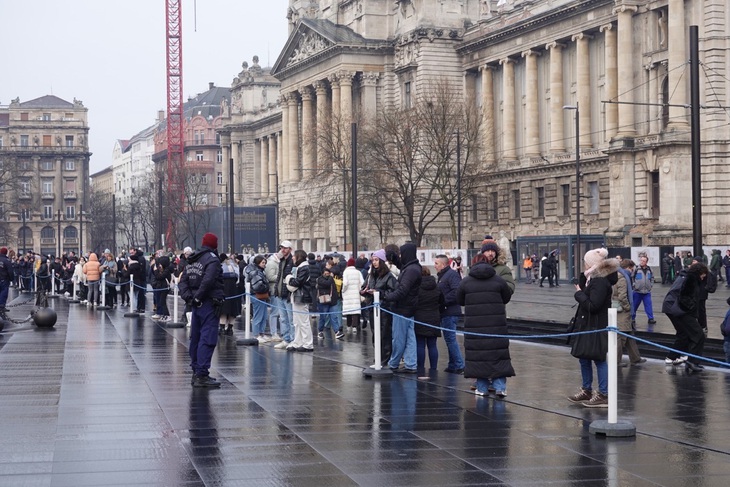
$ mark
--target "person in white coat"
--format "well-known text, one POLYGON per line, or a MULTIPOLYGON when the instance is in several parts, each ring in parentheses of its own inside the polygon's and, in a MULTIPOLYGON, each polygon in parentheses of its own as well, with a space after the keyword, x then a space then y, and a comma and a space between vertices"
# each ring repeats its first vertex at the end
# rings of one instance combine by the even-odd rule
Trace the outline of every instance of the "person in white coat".
POLYGON ((361 303, 361 298, 360 291, 364 283, 364 279, 361 272, 355 268, 355 260, 351 257, 347 262, 347 266, 342 275, 342 306, 343 314, 346 319, 346 324, 348 333, 352 332, 356 333, 360 325, 361 303))

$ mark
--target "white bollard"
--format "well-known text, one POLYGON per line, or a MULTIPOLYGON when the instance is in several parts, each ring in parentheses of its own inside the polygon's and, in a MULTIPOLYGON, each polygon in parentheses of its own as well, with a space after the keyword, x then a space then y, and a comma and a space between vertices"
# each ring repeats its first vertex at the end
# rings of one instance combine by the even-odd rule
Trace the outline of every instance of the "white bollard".
POLYGON ((34 272, 35 279, 34 280, 34 290, 33 288, 34 293, 37 293, 38 289, 38 276, 37 272, 34 272))
POLYGON ((173 276, 172 282, 173 290, 173 322, 179 322, 179 306, 178 297, 179 291, 176 278, 173 276))
POLYGON ((394 375, 391 369, 382 367, 381 343, 382 339, 381 335, 380 294, 377 290, 373 293, 374 298, 373 319, 374 343, 374 347, 375 363, 363 370, 363 375, 368 378, 379 377, 386 377, 394 375))
POLYGON ((245 282, 245 296, 244 307, 245 339, 250 339, 252 331, 251 311, 250 286, 250 282, 245 282))
POLYGON ((135 298, 135 289, 133 281, 133 274, 130 274, 129 278, 130 292, 130 300, 129 298, 130 306, 130 311, 124 314, 125 317, 138 317, 139 313, 135 312, 137 304, 135 298))
POLYGON ((374 370, 382 370, 381 339, 382 341, 381 332, 381 320, 379 303, 380 305, 380 294, 377 290, 374 294, 374 301, 375 307, 373 308, 374 322, 374 348, 375 357, 374 370))
POLYGON ((70 298, 69 303, 75 304, 80 302, 78 298, 77 299, 78 293, 78 276, 74 275, 72 276, 73 288, 73 294, 70 298))
MULTIPOLYGON (((615 424, 617 421, 617 375, 618 371, 617 364, 617 333, 609 330, 608 335, 608 424, 615 424)), ((608 313, 608 327, 617 328, 617 309, 613 308, 609 308, 608 313)))
POLYGON ((51 270, 51 281, 52 285, 51 290, 51 294, 54 295, 56 294, 55 285, 55 270, 51 270))
POLYGON ((636 429, 632 422, 624 421, 618 421, 617 416, 617 377, 618 373, 617 356, 617 334, 615 330, 617 326, 617 309, 613 308, 608 308, 608 328, 613 328, 614 330, 608 331, 608 351, 607 355, 608 379, 608 416, 607 420, 595 420, 589 426, 589 432, 592 434, 600 434, 609 437, 626 437, 635 436, 636 429))
POLYGON ((101 275, 100 285, 101 301, 101 305, 96 308, 98 310, 105 310, 110 308, 105 304, 106 288, 106 280, 105 275, 103 272, 101 275))

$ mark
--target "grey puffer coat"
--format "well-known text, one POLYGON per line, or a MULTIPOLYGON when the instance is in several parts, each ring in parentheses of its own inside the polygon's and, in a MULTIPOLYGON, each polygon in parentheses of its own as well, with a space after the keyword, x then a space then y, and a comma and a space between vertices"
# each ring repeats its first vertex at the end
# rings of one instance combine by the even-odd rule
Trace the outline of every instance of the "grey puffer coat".
POLYGON ((506 281, 498 275, 493 267, 485 262, 478 262, 472 266, 467 277, 462 280, 457 293, 457 298, 460 305, 465 306, 464 321, 465 337, 464 335, 465 365, 464 376, 468 378, 494 379, 504 377, 510 377, 515 375, 509 352, 509 339, 479 336, 484 334, 507 335, 506 304, 510 301, 512 293, 506 281))

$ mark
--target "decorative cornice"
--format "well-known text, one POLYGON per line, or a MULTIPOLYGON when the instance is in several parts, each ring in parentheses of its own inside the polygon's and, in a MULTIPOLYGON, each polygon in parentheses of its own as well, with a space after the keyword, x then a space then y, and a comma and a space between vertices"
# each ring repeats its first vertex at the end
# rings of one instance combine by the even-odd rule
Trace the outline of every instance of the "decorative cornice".
POLYGON ((562 49, 566 47, 566 45, 565 44, 554 41, 549 43, 548 42, 545 46, 545 50, 562 49))

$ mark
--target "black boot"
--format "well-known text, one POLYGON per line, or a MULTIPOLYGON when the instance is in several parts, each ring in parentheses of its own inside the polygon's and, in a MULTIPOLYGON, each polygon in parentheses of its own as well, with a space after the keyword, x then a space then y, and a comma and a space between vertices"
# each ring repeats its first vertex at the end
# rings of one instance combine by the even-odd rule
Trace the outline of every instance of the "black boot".
POLYGON ((219 335, 223 335, 225 332, 225 325, 221 324, 219 326, 219 332, 218 330, 219 335))
POLYGON ((234 335, 233 334, 233 326, 232 324, 228 324, 226 329, 225 331, 225 335, 230 336, 234 335))

